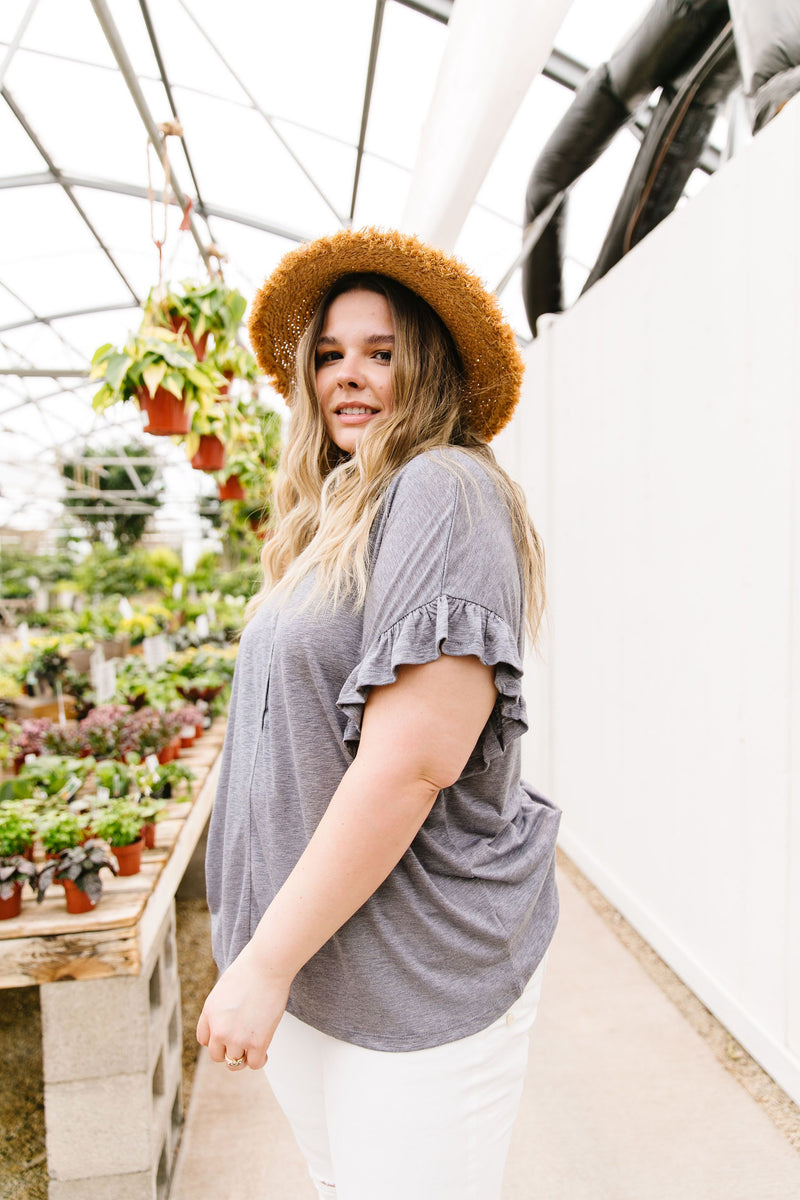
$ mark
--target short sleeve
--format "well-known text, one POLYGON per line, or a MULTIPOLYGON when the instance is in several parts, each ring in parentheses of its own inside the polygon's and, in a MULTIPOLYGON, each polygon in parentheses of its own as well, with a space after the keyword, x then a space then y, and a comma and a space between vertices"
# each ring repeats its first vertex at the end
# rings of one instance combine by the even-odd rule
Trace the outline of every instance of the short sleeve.
POLYGON ((522 663, 523 596, 519 562, 506 506, 486 468, 461 451, 428 452, 413 460, 397 475, 377 520, 372 551, 370 585, 365 603, 361 659, 342 687, 337 703, 347 718, 343 741, 351 754, 356 752, 364 706, 371 687, 394 683, 400 665, 426 663, 442 654, 473 655, 494 669, 498 699, 464 773, 483 770, 528 728, 521 687, 522 663))

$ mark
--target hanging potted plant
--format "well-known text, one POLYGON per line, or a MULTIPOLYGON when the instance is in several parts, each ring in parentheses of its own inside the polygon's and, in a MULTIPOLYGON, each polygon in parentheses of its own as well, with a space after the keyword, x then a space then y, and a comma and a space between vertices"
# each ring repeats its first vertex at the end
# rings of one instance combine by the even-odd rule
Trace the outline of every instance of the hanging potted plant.
POLYGON ((108 344, 100 347, 92 358, 90 378, 105 380, 91 402, 95 411, 102 411, 115 404, 130 401, 147 413, 148 421, 144 431, 158 435, 185 434, 190 429, 193 410, 203 398, 216 398, 224 380, 212 367, 198 361, 191 347, 169 330, 143 326, 139 333, 129 338, 121 351, 108 344))
POLYGON ((240 401, 230 412, 229 425, 233 434, 227 445, 224 475, 218 476, 219 500, 241 500, 250 495, 264 501, 269 494, 280 451, 281 433, 280 415, 272 410, 260 410, 240 401))
POLYGON ((213 351, 209 353, 208 359, 225 379, 225 384, 221 391, 223 398, 228 396, 230 383, 235 379, 241 379, 250 383, 255 383, 261 376, 254 356, 243 346, 232 340, 227 341, 218 341, 213 351))
POLYGON ((221 469, 225 461, 225 441, 230 429, 230 418, 226 409, 219 402, 219 397, 204 397, 197 405, 192 416, 191 430, 186 440, 186 451, 194 469, 208 471, 216 471, 221 469))
POLYGON ((163 286, 152 289, 145 304, 145 320, 155 325, 165 327, 187 339, 199 361, 203 360, 209 335, 221 342, 234 339, 246 307, 245 298, 238 290, 228 287, 219 276, 202 283, 184 280, 178 289, 163 286))
POLYGON ((62 883, 65 891, 67 911, 73 913, 89 912, 101 898, 102 890, 101 869, 106 866, 114 875, 118 873, 117 862, 103 842, 97 839, 90 839, 81 845, 63 848, 55 857, 46 862, 39 872, 36 886, 38 903, 42 901, 48 887, 54 882, 62 883))
POLYGON ((113 850, 118 863, 120 876, 128 876, 136 874, 140 871, 142 850, 144 845, 141 831, 143 822, 141 809, 136 802, 126 797, 119 797, 93 809, 91 817, 92 828, 97 837, 109 843, 113 850))

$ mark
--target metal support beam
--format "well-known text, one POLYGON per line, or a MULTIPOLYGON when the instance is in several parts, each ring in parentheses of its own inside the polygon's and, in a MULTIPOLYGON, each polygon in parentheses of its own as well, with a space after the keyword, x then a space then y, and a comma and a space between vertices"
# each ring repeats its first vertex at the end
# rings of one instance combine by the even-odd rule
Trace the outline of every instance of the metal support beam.
POLYGON ((447 25, 453 8, 453 0, 396 0, 402 5, 447 25))
POLYGON ((0 367, 0 376, 9 376, 23 378, 88 378, 89 374, 88 368, 43 368, 21 367, 0 367))
POLYGON ((341 225, 347 223, 313 177, 292 147, 283 136, 272 118, 262 107, 256 98, 220 51, 218 46, 209 35, 184 0, 178 0, 185 13, 195 26, 245 95, 253 109, 264 119, 271 131, 296 164, 311 185, 341 225))
POLYGON ((73 194, 69 184, 65 182, 59 169, 38 138, 26 118, 13 99, 7 89, 3 87, 0 92, 14 115, 30 140, 46 163, 55 183, 59 185, 87 227, 100 248, 134 300, 139 303, 138 296, 89 218, 73 194))
POLYGON ((3 84, 7 70, 18 49, 26 28, 29 23, 38 4, 39 0, 30 0, 28 7, 22 17, 13 38, 9 44, 6 53, 0 66, 0 89, 3 84))
POLYGON ((39 316, 32 316, 23 320, 12 322, 5 325, 0 325, 0 335, 16 330, 43 323, 50 325, 56 321, 91 315, 100 315, 110 312, 131 310, 139 306, 132 303, 124 303, 122 304, 102 305, 39 316))
MULTIPOLYGON (((166 138, 162 136, 149 109, 134 69, 105 0, 90 0, 98 21, 115 58, 139 114, 147 132, 148 138, 162 161, 169 163, 166 147, 166 138)), ((198 231, 195 221, 189 212, 188 221, 190 231, 207 270, 212 271, 206 246, 198 231)), ((170 165, 171 187, 183 211, 187 212, 188 200, 177 182, 170 165)))
MULTIPOLYGON (((207 214, 261 231, 298 243, 310 240, 312 235, 300 232, 251 215, 206 202, 205 209, 207 214)), ((120 181, 62 173, 60 180, 72 187, 79 187, 124 195, 147 200, 149 191, 145 187, 120 181)), ((58 181, 46 173, 41 172, 0 179, 0 190, 23 187, 51 185, 58 181)), ((179 206, 179 202, 176 197, 170 197, 169 203, 179 206)))
POLYGON ((362 163, 377 62, 379 52, 383 19, 385 7, 385 0, 376 0, 372 34, 359 137, 349 217, 351 224, 353 220, 356 203, 362 163))
MULTIPOLYGON (((139 0, 139 5, 159 71, 161 79, 174 119, 180 123, 180 119, 174 99, 170 81, 164 63, 160 48, 146 0, 139 0)), ((203 201, 199 184, 192 164, 186 139, 182 133, 180 140, 195 191, 197 204, 196 208, 200 215, 204 217, 208 228, 208 223, 205 205, 203 201)))

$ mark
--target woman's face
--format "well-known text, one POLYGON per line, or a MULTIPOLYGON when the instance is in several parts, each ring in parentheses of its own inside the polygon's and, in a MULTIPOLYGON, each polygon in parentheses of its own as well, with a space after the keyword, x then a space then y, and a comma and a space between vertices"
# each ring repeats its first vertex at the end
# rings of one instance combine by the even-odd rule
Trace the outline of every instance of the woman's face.
POLYGON ((391 361, 394 349, 394 328, 390 306, 383 295, 364 290, 354 290, 337 296, 329 306, 317 344, 315 356, 317 393, 328 434, 335 444, 346 453, 352 453, 369 424, 387 417, 392 411, 391 361))

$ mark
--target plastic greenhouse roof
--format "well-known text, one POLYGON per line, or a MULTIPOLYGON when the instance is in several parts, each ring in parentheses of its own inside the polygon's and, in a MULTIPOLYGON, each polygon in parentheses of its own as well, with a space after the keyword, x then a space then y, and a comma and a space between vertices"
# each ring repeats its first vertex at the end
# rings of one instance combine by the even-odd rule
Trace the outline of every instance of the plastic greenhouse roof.
MULTIPOLYGON (((175 281, 207 274, 197 245, 221 248, 225 280, 249 298, 284 252, 298 242, 352 224, 398 224, 446 42, 450 0, 228 0, 224 6, 210 0, 6 0, 0 7, 0 226, 4 231, 0 253, 0 529, 53 529, 62 517, 60 460, 141 430, 138 411, 94 413, 90 399, 99 386, 84 377, 92 352, 104 342, 120 342, 141 320, 140 304, 159 276, 155 237, 164 237, 163 278, 175 281), (167 139, 172 179, 181 195, 193 198, 192 231, 180 231, 181 208, 160 203, 165 174, 100 22, 97 9, 108 10, 154 123, 178 117, 185 135, 167 139)), ((497 285, 519 253, 524 188, 539 151, 570 103, 572 92, 552 74, 580 78, 581 69, 603 62, 647 8, 650 0, 574 0, 557 38, 552 67, 534 81, 508 130, 454 248, 492 287, 497 285)), ((571 201, 565 270, 567 296, 576 296, 598 249, 639 144, 627 126, 576 188, 571 201)), ((147 440, 146 451, 161 460, 171 499, 161 518, 177 530, 208 482, 191 470, 181 448, 164 438, 147 440)), ((528 337, 517 270, 500 299, 521 340, 528 337)))

